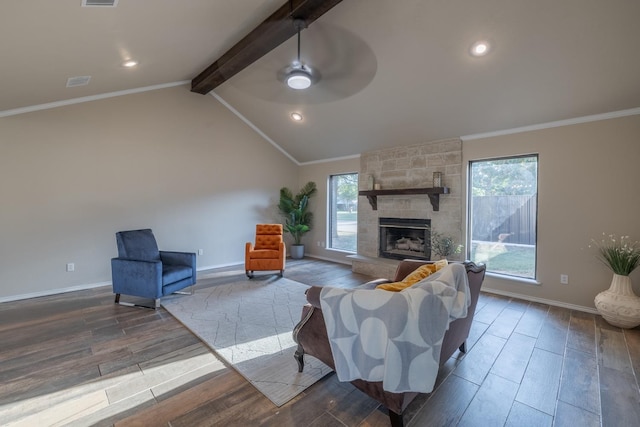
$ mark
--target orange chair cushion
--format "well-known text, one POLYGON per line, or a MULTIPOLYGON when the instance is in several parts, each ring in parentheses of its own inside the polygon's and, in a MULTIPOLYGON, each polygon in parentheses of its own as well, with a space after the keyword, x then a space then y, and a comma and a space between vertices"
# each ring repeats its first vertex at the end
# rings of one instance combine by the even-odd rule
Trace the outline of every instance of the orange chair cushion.
POLYGON ((279 250, 276 250, 265 249, 261 250, 256 250, 250 251, 250 258, 253 259, 275 259, 279 258, 280 254, 279 250))
MULTIPOLYGON (((258 250, 266 249, 278 251, 280 242, 282 242, 282 237, 283 229, 281 224, 258 224, 256 227, 256 239, 254 248, 258 250)), ((276 259, 279 255, 275 255, 276 259)))
POLYGON ((382 284, 377 286, 376 289, 398 292, 415 284, 432 274, 444 267, 448 265, 448 261, 446 260, 439 260, 432 264, 426 264, 419 267, 407 276, 401 281, 382 284))
POLYGON ((256 227, 256 235, 261 234, 278 235, 282 235, 283 231, 283 227, 282 224, 257 224, 256 227))

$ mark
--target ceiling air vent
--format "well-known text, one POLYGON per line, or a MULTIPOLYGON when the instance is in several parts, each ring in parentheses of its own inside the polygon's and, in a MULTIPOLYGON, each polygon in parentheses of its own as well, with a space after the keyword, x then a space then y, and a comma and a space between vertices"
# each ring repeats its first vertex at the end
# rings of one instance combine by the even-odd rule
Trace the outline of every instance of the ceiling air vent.
POLYGON ((82 7, 116 7, 118 2, 118 0, 82 0, 82 7))
POLYGON ((83 86, 88 84, 91 78, 91 76, 76 76, 78 77, 74 77, 68 78, 67 82, 66 87, 72 87, 83 86))

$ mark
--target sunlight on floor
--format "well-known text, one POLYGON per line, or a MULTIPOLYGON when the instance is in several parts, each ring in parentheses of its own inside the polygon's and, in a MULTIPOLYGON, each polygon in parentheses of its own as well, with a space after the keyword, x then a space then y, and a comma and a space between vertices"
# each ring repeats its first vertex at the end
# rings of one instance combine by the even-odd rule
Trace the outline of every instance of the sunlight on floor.
POLYGON ((260 357, 280 353, 284 350, 294 347, 297 344, 293 341, 292 334, 289 330, 288 332, 276 335, 269 336, 255 340, 242 343, 216 350, 223 356, 233 363, 236 364, 248 361, 260 357))
POLYGON ((226 368, 211 352, 167 362, 159 361, 151 367, 147 368, 142 367, 140 371, 94 381, 63 390, 0 406, 0 418, 5 426, 51 426, 66 425, 74 421, 79 425, 90 425, 96 422, 132 408, 185 385, 201 377, 226 368))

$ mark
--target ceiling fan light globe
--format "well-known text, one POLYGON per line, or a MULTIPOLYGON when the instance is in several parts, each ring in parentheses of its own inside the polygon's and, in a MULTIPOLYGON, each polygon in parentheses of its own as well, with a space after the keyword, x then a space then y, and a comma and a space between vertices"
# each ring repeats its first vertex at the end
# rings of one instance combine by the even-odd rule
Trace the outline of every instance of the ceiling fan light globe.
POLYGON ((298 70, 291 73, 286 77, 286 82, 289 87, 293 89, 300 90, 309 88, 311 85, 311 79, 309 75, 303 71, 298 70))

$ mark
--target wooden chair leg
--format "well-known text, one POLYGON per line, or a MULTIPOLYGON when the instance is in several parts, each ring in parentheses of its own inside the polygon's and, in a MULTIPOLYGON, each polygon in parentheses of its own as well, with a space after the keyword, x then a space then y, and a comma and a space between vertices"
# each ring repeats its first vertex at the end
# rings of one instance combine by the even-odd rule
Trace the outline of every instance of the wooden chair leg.
POLYGON ((402 414, 398 414, 394 411, 388 410, 389 413, 390 423, 392 427, 402 427, 404 426, 403 422, 403 418, 402 414))
POLYGON ((303 372, 304 364, 304 351, 301 345, 298 345, 297 349, 294 355, 294 357, 296 360, 298 364, 298 372, 303 372))

